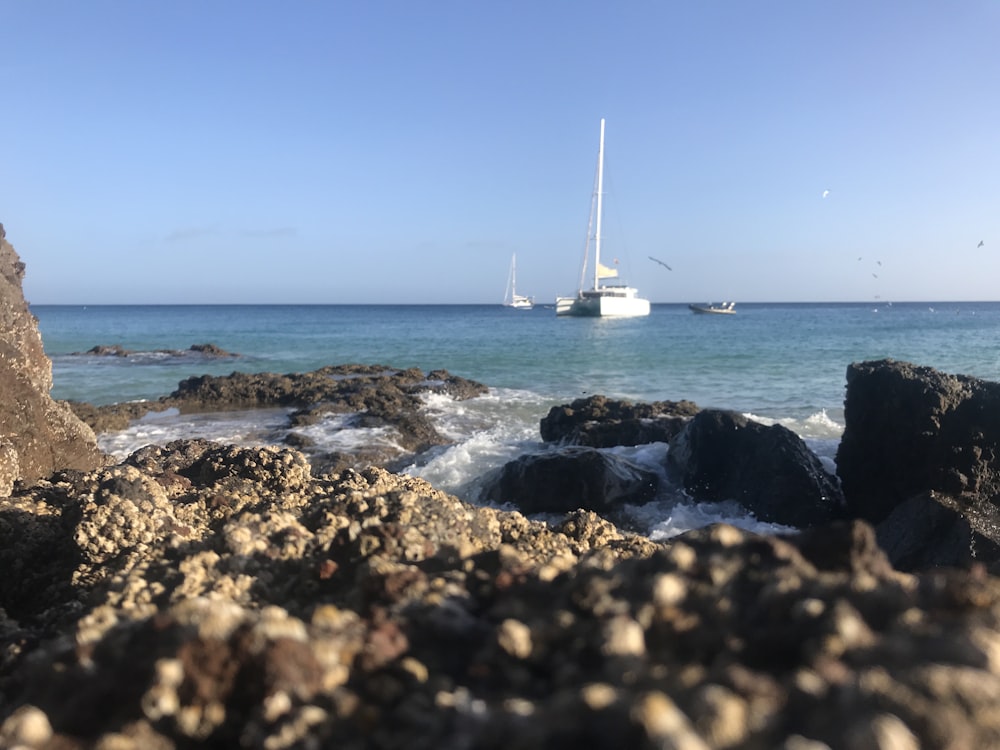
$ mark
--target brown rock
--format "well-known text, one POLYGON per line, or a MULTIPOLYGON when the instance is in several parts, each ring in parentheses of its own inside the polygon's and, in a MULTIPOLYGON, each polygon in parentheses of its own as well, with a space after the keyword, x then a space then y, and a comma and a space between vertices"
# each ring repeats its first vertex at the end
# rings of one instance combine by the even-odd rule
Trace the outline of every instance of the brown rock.
POLYGON ((45 354, 36 319, 30 312, 23 295, 22 284, 25 268, 14 249, 7 241, 0 224, 0 395, 0 437, 13 447, 0 452, 0 491, 9 495, 9 477, 30 482, 50 475, 59 469, 92 469, 100 464, 101 458, 93 431, 77 418, 65 403, 54 401, 49 394, 52 384, 51 362, 45 354))

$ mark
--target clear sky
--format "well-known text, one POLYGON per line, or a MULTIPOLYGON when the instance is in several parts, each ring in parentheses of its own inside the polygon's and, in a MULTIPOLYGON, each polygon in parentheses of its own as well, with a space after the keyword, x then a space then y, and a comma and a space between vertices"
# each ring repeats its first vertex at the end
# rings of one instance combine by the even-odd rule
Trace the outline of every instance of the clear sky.
POLYGON ((1000 300, 1000 3, 995 0, 715 0, 503 0, 298 0, 287 2, 164 0, 0 0, 0 221, 27 266, 25 293, 31 303, 480 303, 501 301, 512 253, 517 253, 518 291, 545 303, 576 290, 586 233, 601 117, 607 119, 605 255, 619 258, 623 277, 654 302, 723 301, 1000 300))

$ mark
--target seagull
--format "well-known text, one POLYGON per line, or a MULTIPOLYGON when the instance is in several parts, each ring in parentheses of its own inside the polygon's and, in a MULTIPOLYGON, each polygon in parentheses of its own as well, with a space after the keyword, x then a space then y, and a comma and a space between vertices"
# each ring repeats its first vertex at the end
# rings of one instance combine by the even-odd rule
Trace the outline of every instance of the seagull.
POLYGON ((672 268, 668 265, 662 261, 655 258, 651 256, 648 256, 650 260, 652 260, 657 263, 665 267, 667 270, 672 271, 672 268))
POLYGON ((984 241, 981 240, 978 244, 977 247, 983 247, 984 245, 984 241))
POLYGON ((822 197, 825 198, 829 195, 830 191, 828 190, 824 190, 822 194, 822 197))

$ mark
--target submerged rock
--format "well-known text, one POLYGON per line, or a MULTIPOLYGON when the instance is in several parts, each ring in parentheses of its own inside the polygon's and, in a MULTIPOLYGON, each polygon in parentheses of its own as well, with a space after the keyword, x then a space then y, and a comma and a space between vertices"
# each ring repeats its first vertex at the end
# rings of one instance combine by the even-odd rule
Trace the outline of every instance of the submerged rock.
POLYGON ((184 357, 193 354, 208 358, 235 358, 241 355, 229 352, 214 344, 206 343, 191 345, 187 350, 169 349, 161 349, 150 352, 144 352, 128 349, 118 344, 112 345, 97 345, 84 352, 73 352, 72 356, 88 355, 126 358, 142 354, 156 354, 174 357, 184 357))

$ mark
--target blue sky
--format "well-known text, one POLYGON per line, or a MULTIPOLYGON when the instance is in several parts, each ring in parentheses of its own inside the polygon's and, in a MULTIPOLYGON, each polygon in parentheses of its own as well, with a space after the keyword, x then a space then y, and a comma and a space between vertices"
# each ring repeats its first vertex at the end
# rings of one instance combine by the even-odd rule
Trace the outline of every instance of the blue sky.
POLYGON ((31 303, 499 303, 513 252, 518 256, 518 290, 545 302, 575 290, 585 238, 601 117, 607 119, 605 253, 619 258, 623 276, 653 302, 719 301, 1000 300, 1000 2, 984 0, 943 3, 931 0, 706 2, 573 0, 305 2, 2 0, 0 221, 27 266, 25 293, 31 303))

